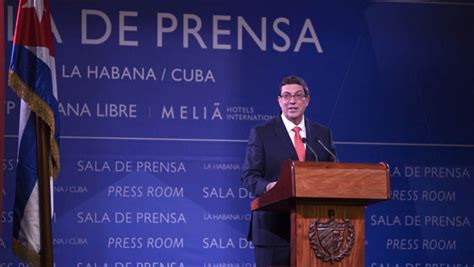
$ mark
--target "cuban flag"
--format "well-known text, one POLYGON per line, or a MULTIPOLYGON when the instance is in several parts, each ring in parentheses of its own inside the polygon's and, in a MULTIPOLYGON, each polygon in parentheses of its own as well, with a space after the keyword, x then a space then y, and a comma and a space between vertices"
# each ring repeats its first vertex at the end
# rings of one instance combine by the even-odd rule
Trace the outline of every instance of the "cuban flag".
MULTIPOLYGON (((21 99, 19 127, 18 161, 16 177, 16 185, 13 228, 13 253, 22 260, 34 266, 39 266, 41 245, 40 228, 40 211, 38 195, 38 166, 35 115, 45 122, 49 130, 48 136, 50 149, 49 166, 49 172, 51 179, 50 187, 52 192, 52 180, 59 174, 59 120, 55 62, 52 40, 51 16, 47 0, 21 0, 19 4, 8 80, 9 85, 21 99)), ((51 195, 51 203, 53 199, 51 195)))

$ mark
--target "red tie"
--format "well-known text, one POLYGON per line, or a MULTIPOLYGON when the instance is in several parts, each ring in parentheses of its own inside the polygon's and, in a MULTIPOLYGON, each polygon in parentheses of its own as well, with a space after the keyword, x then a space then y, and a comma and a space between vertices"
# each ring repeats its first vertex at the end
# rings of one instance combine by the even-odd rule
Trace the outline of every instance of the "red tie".
POLYGON ((299 127, 295 127, 292 129, 295 133, 294 140, 295 151, 296 150, 298 157, 299 161, 304 161, 305 159, 305 148, 301 137, 299 132, 300 132, 301 129, 299 127))

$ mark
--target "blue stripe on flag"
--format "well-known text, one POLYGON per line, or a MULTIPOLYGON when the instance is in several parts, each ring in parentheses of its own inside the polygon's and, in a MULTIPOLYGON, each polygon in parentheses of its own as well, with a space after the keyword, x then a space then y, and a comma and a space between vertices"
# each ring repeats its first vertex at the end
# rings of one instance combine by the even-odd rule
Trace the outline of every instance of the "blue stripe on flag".
POLYGON ((51 70, 48 66, 29 50, 22 46, 14 45, 12 49, 12 57, 10 67, 10 69, 14 71, 42 100, 46 102, 53 112, 55 119, 55 138, 59 146, 59 112, 58 101, 54 96, 52 90, 52 81, 51 70))
POLYGON ((29 200, 38 202, 38 199, 30 199, 30 196, 37 180, 37 163, 36 159, 37 157, 36 130, 34 116, 30 116, 22 136, 19 150, 17 171, 16 178, 16 187, 13 230, 13 236, 18 240, 25 208, 29 200))

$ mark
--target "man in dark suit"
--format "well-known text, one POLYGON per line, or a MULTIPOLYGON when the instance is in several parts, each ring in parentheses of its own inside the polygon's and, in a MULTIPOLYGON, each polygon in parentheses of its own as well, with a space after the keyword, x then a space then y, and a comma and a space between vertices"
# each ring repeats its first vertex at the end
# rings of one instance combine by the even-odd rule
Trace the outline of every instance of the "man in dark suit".
MULTIPOLYGON (((278 178, 281 165, 284 160, 317 161, 336 161, 335 150, 332 140, 330 129, 310 121, 304 117, 305 110, 309 104, 309 90, 304 80, 296 76, 288 76, 283 79, 279 89, 278 102, 281 109, 281 114, 272 120, 251 129, 241 179, 244 186, 257 197, 272 189, 275 185, 278 178)), ((248 239, 254 243, 257 267, 266 267, 270 265, 290 265, 290 214, 286 212, 277 212, 257 211, 252 213, 248 239)))

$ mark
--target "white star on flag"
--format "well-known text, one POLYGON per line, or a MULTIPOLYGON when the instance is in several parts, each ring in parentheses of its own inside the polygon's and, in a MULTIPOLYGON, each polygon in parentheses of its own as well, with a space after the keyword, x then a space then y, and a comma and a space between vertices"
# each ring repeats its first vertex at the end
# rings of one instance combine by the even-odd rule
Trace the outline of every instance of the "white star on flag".
POLYGON ((27 0, 27 2, 21 7, 24 8, 34 8, 39 19, 39 22, 41 22, 44 12, 44 4, 43 0, 27 0))

